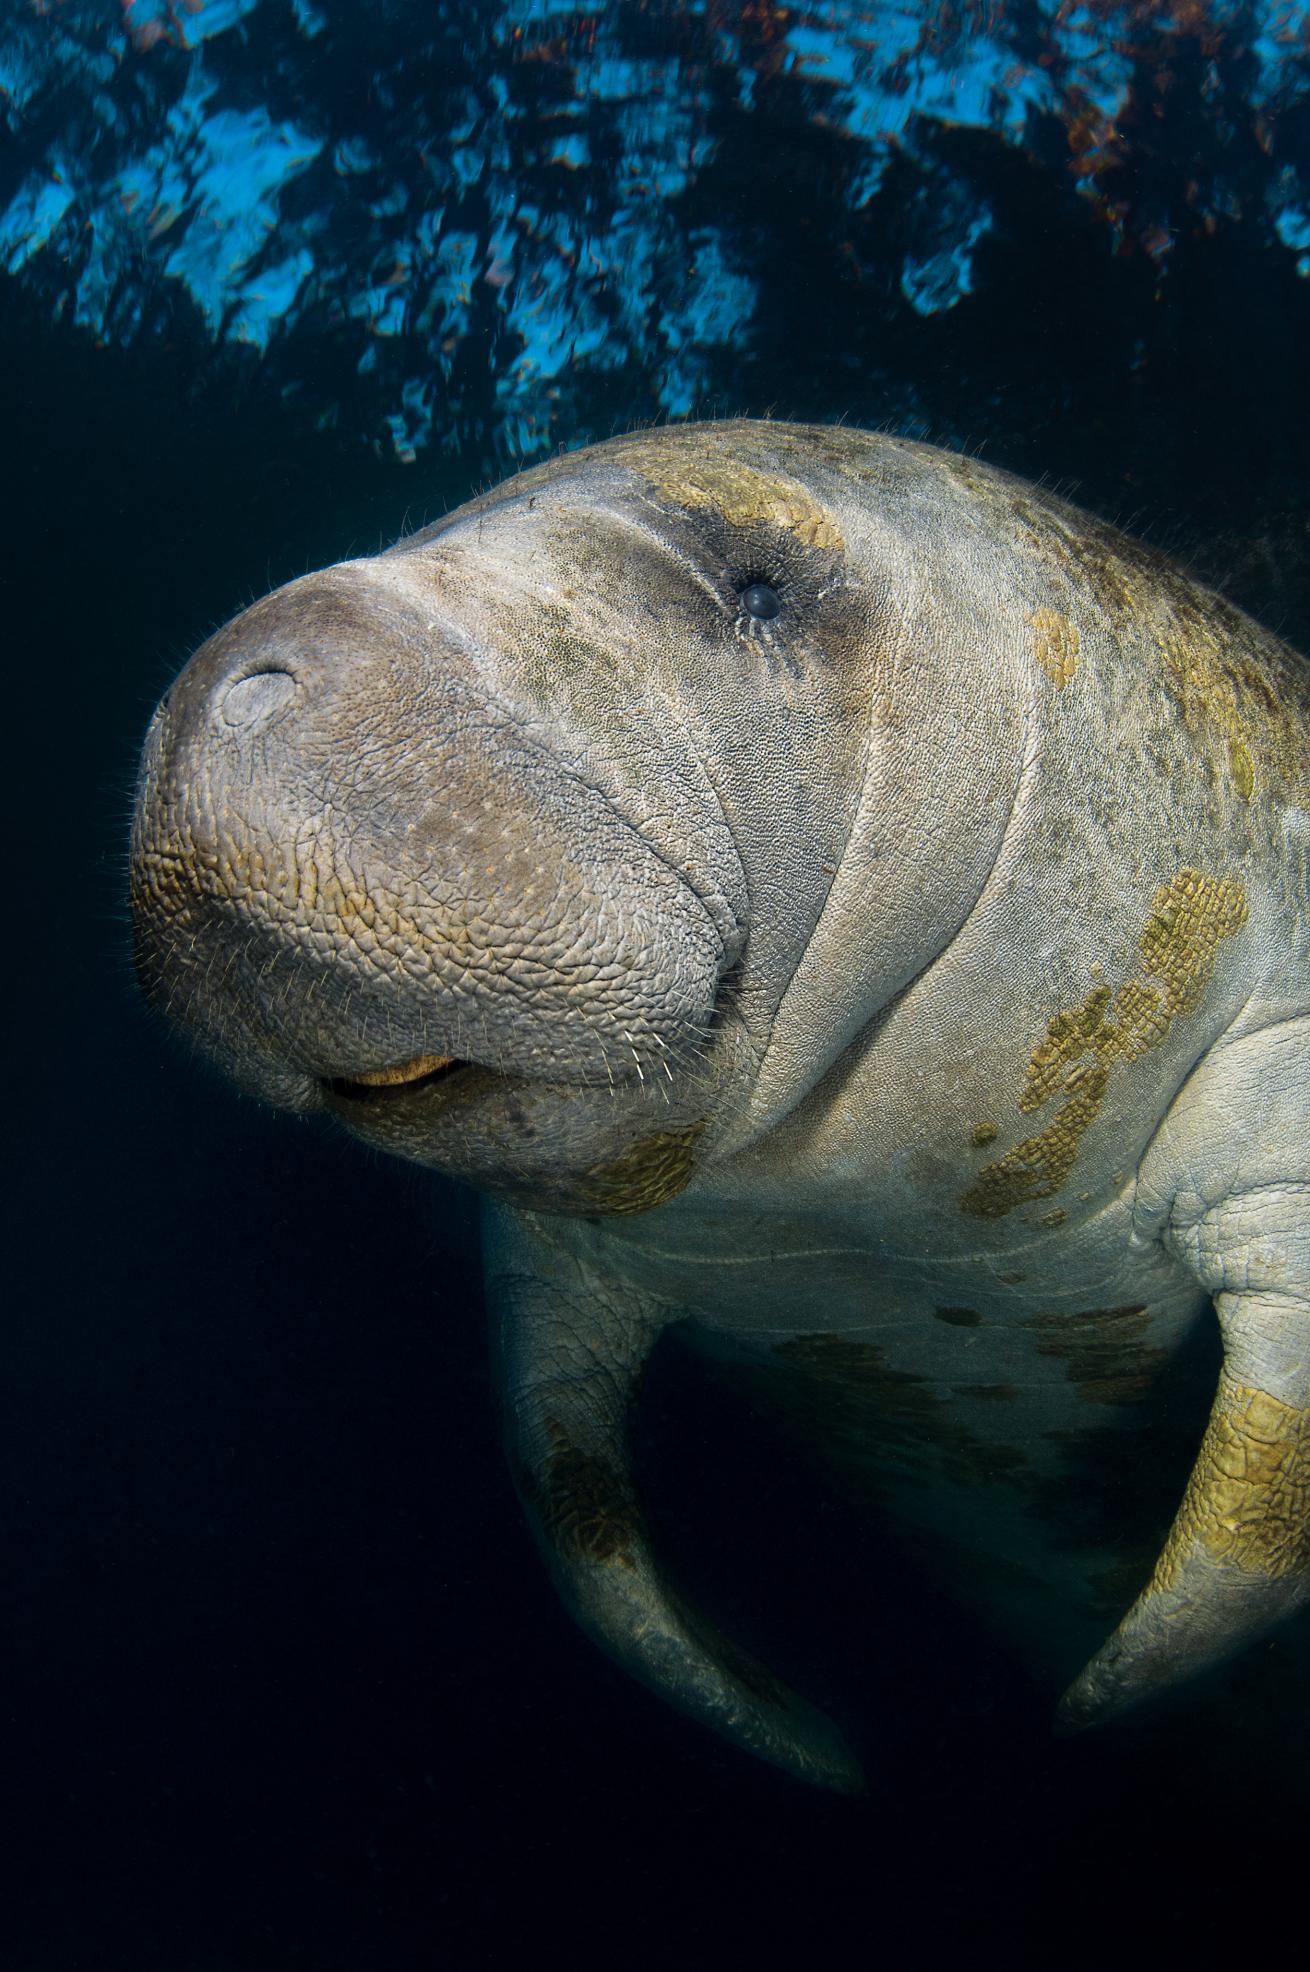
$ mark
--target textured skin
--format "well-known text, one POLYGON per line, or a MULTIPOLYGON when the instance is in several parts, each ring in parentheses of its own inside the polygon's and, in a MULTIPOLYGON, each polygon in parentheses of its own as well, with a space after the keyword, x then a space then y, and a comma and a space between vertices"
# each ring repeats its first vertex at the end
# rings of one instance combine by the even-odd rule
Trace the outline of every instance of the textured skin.
POLYGON ((1310 1471, 1310 689, 1301 659, 1155 555, 1031 488, 962 458, 863 432, 736 423, 628 437, 528 473, 379 557, 309 575, 244 612, 197 653, 155 718, 144 754, 132 866, 140 969, 150 992, 250 1089, 486 1188, 488 1291, 513 1467, 557 1581, 582 1623, 623 1663, 681 1706, 790 1770, 843 1787, 859 1777, 831 1726, 687 1607, 650 1543, 625 1444, 640 1368, 662 1331, 675 1327, 1049 1661, 1071 1670, 1139 1589, 1126 1618, 1065 1697, 1065 1722, 1083 1724, 1230 1653, 1307 1599, 1310 1471), (1212 1296, 1225 1346, 1216 1408, 1171 1534, 1150 1493, 1183 1343, 1212 1296), (755 581, 777 589, 779 614, 756 621, 740 596, 755 581))

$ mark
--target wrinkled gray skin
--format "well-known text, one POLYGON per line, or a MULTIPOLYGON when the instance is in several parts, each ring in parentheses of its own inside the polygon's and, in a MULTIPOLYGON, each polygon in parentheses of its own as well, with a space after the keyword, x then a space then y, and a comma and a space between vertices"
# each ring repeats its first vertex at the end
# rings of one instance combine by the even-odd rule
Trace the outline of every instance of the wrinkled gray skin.
POLYGON ((641 1365, 671 1324, 945 1566, 967 1558, 968 1588, 1056 1658, 1141 1594, 1064 1698, 1066 1722, 1087 1723, 1233 1652, 1306 1600, 1310 1576, 1310 939, 1306 670, 1297 657, 1157 558, 1031 487, 925 446, 856 432, 731 422, 624 438, 525 474, 386 552, 299 579, 240 614, 195 655, 156 713, 143 754, 132 864, 138 962, 149 993, 248 1090, 485 1189, 487 1283, 512 1464, 559 1587, 584 1627, 639 1678, 736 1741, 806 1778, 853 1787, 859 1775, 835 1728, 683 1604, 650 1544, 625 1445, 641 1365), (1180 1340, 1213 1303, 1225 1354, 1209 1430, 1154 1574, 1131 1508, 1180 1340), (754 615, 743 593, 765 583, 778 612, 754 615))

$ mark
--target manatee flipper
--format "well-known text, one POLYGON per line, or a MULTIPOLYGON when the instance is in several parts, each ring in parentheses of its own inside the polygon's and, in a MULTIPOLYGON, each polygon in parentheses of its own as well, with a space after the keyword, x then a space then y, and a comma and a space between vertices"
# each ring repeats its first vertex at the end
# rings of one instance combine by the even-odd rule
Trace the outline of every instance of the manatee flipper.
POLYGON ((1156 1201, 1166 1243, 1213 1295, 1224 1343, 1224 1360, 1211 1415, 1184 1497, 1148 1586, 1064 1696, 1057 1718, 1069 1730, 1101 1722, 1142 1698, 1228 1659, 1310 1598, 1310 1021, 1288 1021, 1218 1053, 1192 1078, 1142 1174, 1147 1184, 1165 1187, 1156 1201))
POLYGON ((835 1726, 681 1600, 652 1551, 644 1512, 631 1471, 626 1425, 645 1359, 673 1313, 629 1286, 598 1278, 549 1239, 549 1223, 501 1213, 491 1207, 486 1226, 488 1289, 509 1456, 520 1493, 558 1589, 578 1624, 623 1668, 662 1697, 741 1746, 800 1778, 846 1792, 863 1791, 863 1774, 835 1726))

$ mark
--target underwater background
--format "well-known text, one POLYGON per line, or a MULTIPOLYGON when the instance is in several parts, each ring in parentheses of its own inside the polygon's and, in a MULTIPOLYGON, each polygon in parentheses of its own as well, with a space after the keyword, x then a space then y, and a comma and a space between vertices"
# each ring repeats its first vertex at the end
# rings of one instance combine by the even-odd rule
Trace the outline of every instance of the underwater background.
POLYGON ((1151 537, 1304 650, 1310 641, 1310 12, 1288 0, 940 0, 940 4, 483 0, 0 0, 0 445, 5 466, 0 646, 5 651, 11 1184, 0 1390, 7 1595, 0 1654, 7 1834, 0 1846, 0 1961, 14 1972, 406 1972, 412 1968, 747 1966, 760 1963, 1085 1967, 1205 1954, 1299 1960, 1310 1774, 1310 1693, 1281 1638, 1258 1647, 1226 1681, 1083 1741, 1051 1737, 1052 1693, 729 1397, 667 1352, 651 1376, 641 1454, 662 1527, 715 1614, 839 1717, 869 1767, 871 1795, 855 1805, 808 1791, 728 1749, 633 1686, 572 1629, 535 1555, 502 1463, 484 1355, 472 1196, 240 1100, 172 1042, 136 1000, 122 892, 134 756, 155 698, 196 642, 252 597, 310 567, 385 544, 519 464, 642 422, 739 413, 878 425, 977 451, 1151 537), (1286 1732, 1243 1748, 1243 1708, 1277 1681, 1286 1732))

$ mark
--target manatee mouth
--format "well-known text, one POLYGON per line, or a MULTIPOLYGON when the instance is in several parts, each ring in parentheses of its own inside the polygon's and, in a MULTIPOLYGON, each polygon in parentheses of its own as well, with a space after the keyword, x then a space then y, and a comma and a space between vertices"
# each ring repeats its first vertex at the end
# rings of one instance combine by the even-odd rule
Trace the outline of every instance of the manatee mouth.
POLYGON ((473 1065, 459 1058, 428 1054, 349 1077, 325 1077, 324 1086, 335 1097, 362 1104, 382 1103, 450 1078, 473 1065))

